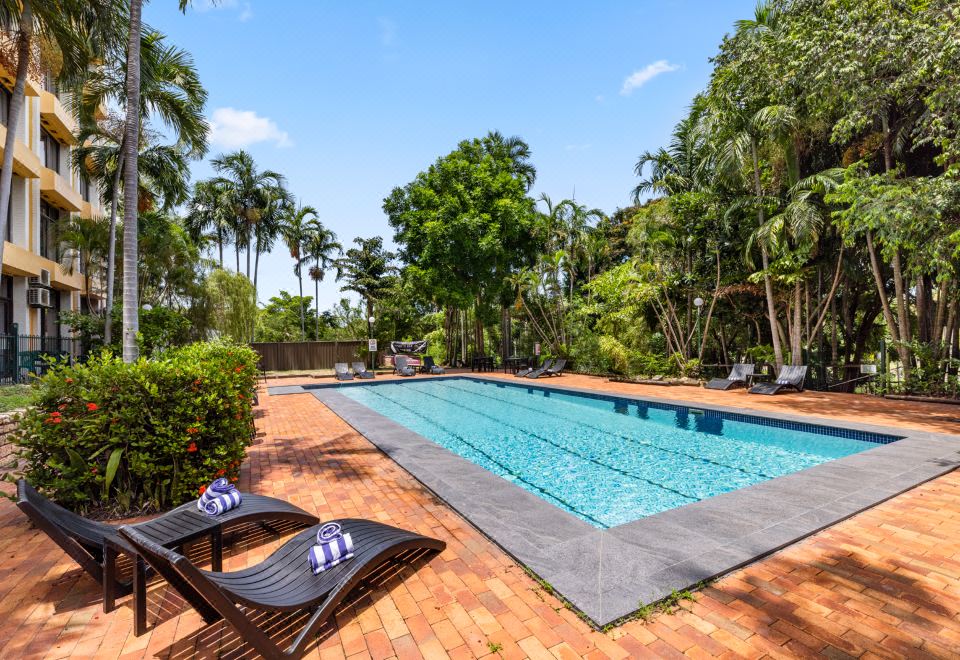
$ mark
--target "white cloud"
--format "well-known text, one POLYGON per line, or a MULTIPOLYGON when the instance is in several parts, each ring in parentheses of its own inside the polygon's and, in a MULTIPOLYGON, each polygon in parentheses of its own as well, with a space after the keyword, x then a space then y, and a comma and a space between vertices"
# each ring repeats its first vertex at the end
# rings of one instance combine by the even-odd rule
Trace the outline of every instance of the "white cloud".
POLYGON ((397 28, 396 23, 391 19, 384 17, 378 17, 377 21, 379 29, 380 39, 381 45, 387 47, 391 46, 395 43, 397 28))
POLYGON ((261 117, 253 111, 225 107, 215 109, 209 121, 210 125, 210 140, 212 144, 229 149, 242 148, 258 142, 272 142, 278 147, 287 147, 292 146, 292 142, 286 132, 279 129, 274 121, 266 117, 261 117))
POLYGON ((671 64, 666 60, 659 60, 650 64, 645 67, 634 72, 624 80, 620 93, 622 95, 628 95, 654 78, 662 74, 678 70, 680 66, 675 64, 671 64))
POLYGON ((250 2, 242 2, 239 0, 199 0, 196 4, 196 10, 200 12, 205 12, 213 10, 222 10, 239 11, 237 18, 240 22, 245 22, 254 16, 250 2))

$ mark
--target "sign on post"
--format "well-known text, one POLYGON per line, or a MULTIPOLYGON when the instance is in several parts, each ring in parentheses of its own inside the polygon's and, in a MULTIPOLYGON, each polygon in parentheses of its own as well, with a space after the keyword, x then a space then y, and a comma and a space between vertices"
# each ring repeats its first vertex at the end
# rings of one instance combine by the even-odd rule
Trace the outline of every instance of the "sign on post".
POLYGON ((541 347, 540 343, 535 343, 534 350, 535 355, 538 356, 541 354, 541 347))
POLYGON ((376 352, 378 349, 377 343, 377 339, 369 339, 368 342, 368 351, 371 352, 376 352))

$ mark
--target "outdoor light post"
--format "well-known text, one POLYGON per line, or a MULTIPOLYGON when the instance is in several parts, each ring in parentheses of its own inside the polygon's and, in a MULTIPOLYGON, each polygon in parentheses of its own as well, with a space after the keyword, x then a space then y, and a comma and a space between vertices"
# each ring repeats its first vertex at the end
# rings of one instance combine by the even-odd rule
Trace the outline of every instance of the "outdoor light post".
POLYGON ((375 354, 377 349, 372 333, 373 325, 375 321, 375 317, 371 315, 367 318, 368 324, 368 352, 370 353, 371 365, 371 371, 375 371, 375 354))
POLYGON ((700 356, 699 352, 702 341, 700 333, 700 321, 701 309, 705 301, 699 296, 694 299, 693 304, 695 305, 696 309, 697 316, 696 320, 697 338, 697 343, 698 359, 700 356))

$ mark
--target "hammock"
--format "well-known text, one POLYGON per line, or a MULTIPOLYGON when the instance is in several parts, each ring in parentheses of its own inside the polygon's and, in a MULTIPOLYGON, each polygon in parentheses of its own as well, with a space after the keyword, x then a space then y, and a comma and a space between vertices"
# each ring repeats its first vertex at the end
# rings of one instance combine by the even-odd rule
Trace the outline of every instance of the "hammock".
POLYGON ((427 340, 416 340, 414 341, 391 341, 390 346, 391 352, 395 354, 407 353, 420 354, 425 353, 427 348, 427 340))

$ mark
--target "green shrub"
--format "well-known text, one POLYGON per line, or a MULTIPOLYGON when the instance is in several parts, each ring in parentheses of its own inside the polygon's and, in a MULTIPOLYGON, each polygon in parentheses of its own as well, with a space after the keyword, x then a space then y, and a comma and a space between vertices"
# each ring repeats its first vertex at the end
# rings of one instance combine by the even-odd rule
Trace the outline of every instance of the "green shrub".
POLYGON ((13 439, 24 462, 23 477, 65 506, 75 510, 107 509, 116 513, 173 506, 197 497, 200 486, 221 475, 235 480, 252 434, 252 397, 256 384, 256 354, 248 347, 216 342, 193 344, 169 350, 160 357, 128 364, 106 353, 77 366, 58 365, 38 381, 32 404, 13 439))
POLYGON ((618 374, 625 374, 629 371, 630 363, 630 352, 623 344, 613 337, 606 335, 599 336, 599 353, 604 363, 609 366, 610 370, 618 374))

